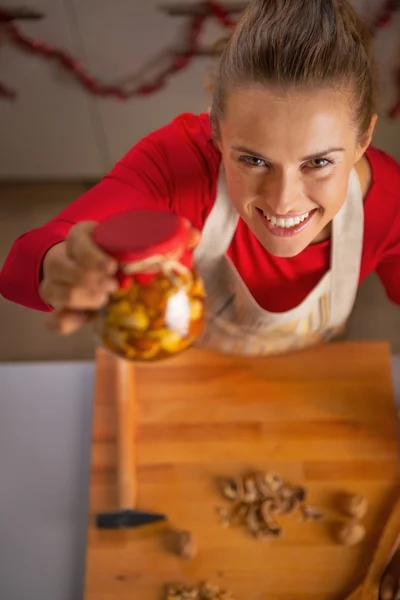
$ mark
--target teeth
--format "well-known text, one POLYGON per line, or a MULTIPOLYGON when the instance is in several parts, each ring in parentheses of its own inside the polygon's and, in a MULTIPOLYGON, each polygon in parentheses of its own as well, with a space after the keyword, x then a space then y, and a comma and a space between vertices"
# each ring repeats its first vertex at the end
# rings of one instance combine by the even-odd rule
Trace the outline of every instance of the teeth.
POLYGON ((278 218, 278 219, 274 216, 270 216, 264 213, 264 217, 274 225, 278 227, 285 228, 290 228, 298 225, 308 218, 309 213, 304 213, 301 217, 287 218, 278 218))

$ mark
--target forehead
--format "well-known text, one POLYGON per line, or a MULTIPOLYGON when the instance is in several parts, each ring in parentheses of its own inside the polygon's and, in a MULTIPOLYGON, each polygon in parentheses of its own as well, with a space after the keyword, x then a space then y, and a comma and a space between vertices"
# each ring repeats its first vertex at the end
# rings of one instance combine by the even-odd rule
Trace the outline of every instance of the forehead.
POLYGON ((223 117, 220 124, 223 141, 235 145, 243 145, 270 155, 272 148, 286 153, 306 155, 328 146, 348 146, 355 143, 356 131, 352 118, 352 112, 348 94, 340 91, 330 90, 297 91, 285 92, 272 90, 259 86, 252 86, 233 90, 228 95, 223 117))

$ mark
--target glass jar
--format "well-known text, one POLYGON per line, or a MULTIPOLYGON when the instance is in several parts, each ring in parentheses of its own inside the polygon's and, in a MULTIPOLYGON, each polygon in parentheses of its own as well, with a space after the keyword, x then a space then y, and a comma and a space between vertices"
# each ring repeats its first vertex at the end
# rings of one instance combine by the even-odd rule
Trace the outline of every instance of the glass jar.
POLYGON ((205 313, 205 294, 202 280, 193 265, 192 243, 193 231, 187 220, 171 213, 152 210, 136 210, 113 216, 99 223, 93 233, 93 240, 102 250, 117 260, 119 264, 117 275, 120 286, 110 297, 109 303, 100 313, 97 325, 100 338, 108 349, 128 359, 140 361, 158 360, 179 353, 193 344, 202 332, 205 313))

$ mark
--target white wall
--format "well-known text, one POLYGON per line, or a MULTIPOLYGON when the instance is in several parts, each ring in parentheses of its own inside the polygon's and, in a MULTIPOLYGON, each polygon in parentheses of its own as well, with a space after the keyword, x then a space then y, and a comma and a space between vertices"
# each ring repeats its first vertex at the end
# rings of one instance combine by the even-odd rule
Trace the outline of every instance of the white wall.
MULTIPOLYGON (((164 90, 153 95, 124 101, 93 97, 79 87, 71 77, 40 58, 28 56, 18 49, 11 48, 3 43, 0 52, 0 79, 16 88, 20 96, 15 103, 0 101, 0 178, 41 179, 54 178, 75 179, 100 177, 136 142, 149 132, 167 123, 178 114, 185 111, 202 112, 207 108, 207 96, 203 88, 205 73, 210 64, 209 59, 197 58, 190 68, 172 78, 164 90)), ((130 77, 164 48, 181 40, 185 19, 169 16, 157 8, 165 0, 35 0, 34 6, 47 15, 42 21, 21 24, 25 32, 72 52, 81 59, 95 75, 108 82, 117 83, 130 77)), ((391 28, 378 36, 376 46, 381 67, 383 89, 380 104, 382 115, 393 100, 394 94, 392 71, 398 54, 400 19, 400 14, 391 28)), ((400 159, 400 118, 393 122, 381 116, 374 143, 400 159)), ((214 23, 207 26, 204 42, 213 42, 223 31, 214 23)), ((381 0, 355 0, 360 11, 367 12, 381 0)), ((8 0, 7 6, 20 6, 19 0, 8 0)))

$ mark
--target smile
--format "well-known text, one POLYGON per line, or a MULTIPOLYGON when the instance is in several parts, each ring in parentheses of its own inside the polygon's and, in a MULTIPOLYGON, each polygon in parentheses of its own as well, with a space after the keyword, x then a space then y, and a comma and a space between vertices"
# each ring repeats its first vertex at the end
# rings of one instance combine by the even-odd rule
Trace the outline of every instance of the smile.
POLYGON ((261 209, 257 208, 257 211, 268 230, 274 235, 284 237, 296 235, 306 228, 317 211, 317 209, 313 209, 312 211, 301 213, 287 217, 276 215, 269 215, 268 213, 264 213, 261 209))

